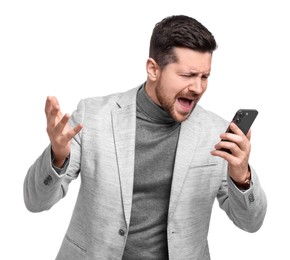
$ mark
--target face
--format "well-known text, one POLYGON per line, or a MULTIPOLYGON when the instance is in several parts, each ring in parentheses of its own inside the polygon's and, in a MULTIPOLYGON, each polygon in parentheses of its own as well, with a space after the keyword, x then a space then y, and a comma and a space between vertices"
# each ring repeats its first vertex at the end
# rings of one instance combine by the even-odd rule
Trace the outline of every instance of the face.
POLYGON ((168 64, 162 71, 156 69, 156 77, 150 89, 146 89, 147 93, 156 104, 160 106, 170 114, 175 121, 181 122, 187 119, 191 113, 205 91, 206 90, 211 67, 212 54, 208 52, 203 53, 184 48, 175 48, 176 58, 177 56, 177 62, 168 64))

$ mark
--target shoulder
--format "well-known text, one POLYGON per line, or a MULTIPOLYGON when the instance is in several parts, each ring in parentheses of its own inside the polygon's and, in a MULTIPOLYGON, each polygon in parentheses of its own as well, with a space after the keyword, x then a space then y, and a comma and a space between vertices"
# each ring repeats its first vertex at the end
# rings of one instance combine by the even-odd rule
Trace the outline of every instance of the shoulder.
POLYGON ((115 93, 104 96, 89 97, 81 100, 78 105, 78 110, 86 110, 86 113, 98 113, 102 112, 103 113, 107 113, 122 106, 131 105, 136 103, 136 95, 139 88, 140 87, 137 87, 124 92, 115 93))

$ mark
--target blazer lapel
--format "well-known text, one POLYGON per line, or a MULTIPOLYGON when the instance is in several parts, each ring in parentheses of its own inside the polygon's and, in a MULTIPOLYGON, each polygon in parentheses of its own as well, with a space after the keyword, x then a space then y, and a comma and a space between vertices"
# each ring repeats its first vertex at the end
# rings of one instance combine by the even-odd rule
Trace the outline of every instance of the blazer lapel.
POLYGON ((189 119, 188 119, 181 124, 179 139, 176 153, 172 184, 171 191, 169 208, 168 217, 169 222, 174 213, 174 211, 178 202, 180 193, 181 193, 182 187, 189 169, 190 164, 194 154, 198 145, 199 138, 201 134, 201 128, 199 114, 199 107, 197 106, 192 113, 189 119))
POLYGON ((133 186, 134 172, 135 150, 136 117, 136 96, 138 88, 132 90, 125 93, 117 103, 118 107, 116 110, 112 111, 112 121, 114 137, 117 159, 119 171, 119 176, 121 187, 121 192, 123 204, 123 208, 126 221, 128 226, 129 226, 131 212, 132 200, 133 186))
MULTIPOLYGON (((119 171, 119 175, 124 213, 127 224, 129 227, 132 205, 133 187, 134 175, 135 153, 136 117, 136 97, 139 87, 125 93, 121 97, 119 101, 117 102, 118 108, 112 111, 112 121, 115 145, 116 152, 119 171)), ((189 119, 182 123, 180 133, 176 154, 171 191, 168 218, 169 222, 174 213, 184 181, 188 172, 191 161, 197 148, 201 133, 201 120, 198 105, 192 113, 189 119)))

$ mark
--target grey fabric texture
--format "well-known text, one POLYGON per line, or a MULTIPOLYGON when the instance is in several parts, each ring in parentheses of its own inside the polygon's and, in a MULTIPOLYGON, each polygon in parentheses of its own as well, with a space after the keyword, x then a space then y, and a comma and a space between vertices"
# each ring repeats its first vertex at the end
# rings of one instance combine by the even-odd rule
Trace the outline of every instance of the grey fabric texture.
MULTIPOLYGON (((136 97, 139 87, 123 93, 119 93, 103 97, 88 98, 80 101, 77 109, 72 115, 70 121, 71 126, 81 123, 85 126, 81 132, 73 139, 69 163, 64 174, 60 176, 53 168, 51 162, 51 149, 50 144, 29 169, 24 181, 24 201, 27 208, 33 212, 48 210, 67 194, 70 182, 78 177, 82 178, 78 196, 70 223, 56 258, 58 260, 122 259, 128 235, 132 208, 134 177, 136 126, 136 97)), ((267 204, 265 194, 259 182, 256 172, 251 165, 252 187, 244 192, 240 191, 228 177, 226 161, 210 154, 216 143, 220 140, 219 136, 228 127, 228 122, 215 114, 204 109, 200 106, 196 106, 190 117, 181 124, 174 165, 168 212, 167 228, 168 251, 170 260, 210 260, 207 238, 212 208, 215 198, 231 220, 240 228, 249 232, 255 232, 261 227, 266 213, 267 204)))

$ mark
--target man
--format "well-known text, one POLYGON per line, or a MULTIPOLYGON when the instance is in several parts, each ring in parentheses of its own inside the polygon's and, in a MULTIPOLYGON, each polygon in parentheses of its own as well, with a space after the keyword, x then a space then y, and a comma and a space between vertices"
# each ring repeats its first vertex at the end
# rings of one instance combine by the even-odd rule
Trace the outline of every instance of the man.
POLYGON ((156 24, 151 37, 149 56, 146 64, 147 72, 147 81, 137 88, 128 91, 104 97, 89 98, 81 101, 71 117, 67 114, 63 115, 56 97, 48 97, 46 102, 47 132, 51 143, 28 171, 24 185, 24 197, 27 208, 31 211, 36 212, 49 209, 60 199, 64 197, 71 181, 81 175, 81 184, 78 197, 70 224, 56 259, 183 259, 210 259, 207 238, 212 207, 216 197, 220 206, 237 226, 249 232, 256 232, 262 224, 266 213, 266 198, 254 169, 248 163, 250 152, 250 132, 246 137, 235 124, 229 125, 233 133, 224 133, 229 123, 213 113, 205 110, 197 104, 206 89, 211 69, 212 54, 216 47, 215 39, 205 27, 193 18, 180 15, 168 17, 156 24), (222 149, 229 149, 229 153, 222 149))

